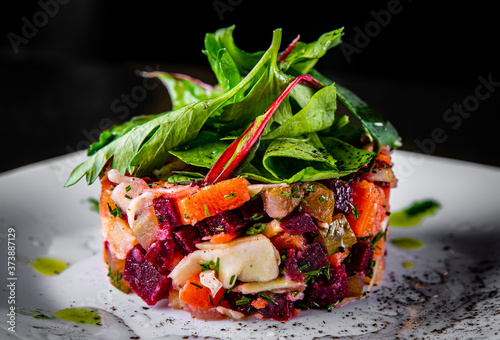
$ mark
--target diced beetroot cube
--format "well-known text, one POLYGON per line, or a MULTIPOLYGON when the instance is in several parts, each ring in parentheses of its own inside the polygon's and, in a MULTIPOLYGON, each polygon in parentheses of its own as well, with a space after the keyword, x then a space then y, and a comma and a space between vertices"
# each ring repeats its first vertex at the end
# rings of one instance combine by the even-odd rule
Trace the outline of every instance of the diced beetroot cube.
POLYGON ((255 198, 248 201, 236 210, 241 216, 244 223, 248 224, 259 223, 265 223, 270 221, 272 219, 268 215, 264 209, 263 202, 260 195, 255 198))
POLYGON ((171 268, 171 262, 173 257, 174 249, 174 243, 171 238, 164 241, 157 241, 152 244, 148 249, 145 255, 145 259, 156 266, 160 273, 168 275, 169 273, 169 268, 171 268))
POLYGON ((323 184, 333 191, 335 199, 335 212, 340 213, 347 215, 351 213, 353 197, 352 192, 352 188, 341 180, 331 179, 323 180, 323 184))
POLYGON ((344 264, 342 264, 336 267, 330 267, 329 272, 329 279, 324 275, 320 278, 316 279, 312 286, 308 288, 308 302, 319 306, 323 306, 335 303, 340 298, 346 297, 349 293, 347 276, 344 264))
POLYGON ((181 252, 185 255, 189 254, 197 249, 195 245, 201 242, 201 238, 205 235, 200 235, 200 231, 198 224, 194 226, 192 225, 188 225, 178 229, 174 231, 174 236, 175 240, 180 247, 181 252))
POLYGON ((265 300, 269 300, 273 302, 266 302, 266 307, 256 310, 260 313, 266 317, 278 321, 286 321, 290 320, 293 316, 294 309, 293 302, 286 299, 284 294, 276 294, 270 293, 265 295, 267 296, 265 300))
POLYGON ((171 279, 168 278, 167 275, 161 274, 157 268, 145 258, 145 251, 139 243, 128 253, 125 262, 124 276, 123 277, 129 284, 131 289, 144 301, 149 305, 154 305, 160 300, 168 298, 169 290, 171 286, 171 279))
POLYGON ((355 245, 352 246, 351 251, 351 258, 349 262, 348 269, 353 272, 362 272, 367 270, 369 266, 374 253, 374 251, 370 243, 362 241, 358 241, 355 245))
POLYGON ((227 234, 231 234, 240 229, 244 227, 245 225, 241 219, 234 213, 230 211, 223 211, 213 216, 209 217, 204 220, 208 227, 209 227, 212 234, 218 234, 224 232, 227 234))
POLYGON ((158 222, 160 229, 171 229, 182 225, 181 220, 173 200, 165 197, 166 196, 160 196, 153 199, 153 203, 158 222))
POLYGON ((296 209, 295 211, 281 220, 280 225, 283 230, 291 234, 302 234, 308 232, 312 232, 316 231, 318 227, 314 222, 313 218, 303 210, 296 209))
POLYGON ((321 245, 316 241, 308 246, 306 250, 298 252, 297 257, 297 263, 299 267, 304 271, 310 271, 318 269, 328 265, 329 261, 321 245))
POLYGON ((304 277, 302 273, 299 269, 299 266, 297 262, 297 252, 296 250, 292 248, 287 250, 287 255, 284 262, 284 276, 285 280, 293 281, 297 281, 299 282, 303 281, 304 277))
POLYGON ((232 291, 227 293, 226 294, 224 298, 224 299, 229 305, 231 309, 239 312, 245 315, 249 315, 254 312, 254 309, 250 303, 245 303, 241 304, 240 302, 238 305, 237 301, 242 301, 242 300, 244 296, 242 293, 232 291))

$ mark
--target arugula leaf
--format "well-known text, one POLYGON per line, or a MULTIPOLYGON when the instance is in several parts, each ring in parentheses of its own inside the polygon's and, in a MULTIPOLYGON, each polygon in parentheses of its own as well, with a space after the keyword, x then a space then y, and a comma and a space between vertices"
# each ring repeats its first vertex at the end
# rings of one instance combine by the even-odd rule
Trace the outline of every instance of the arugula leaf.
POLYGON ((70 175, 65 186, 73 185, 86 175, 88 184, 93 183, 98 177, 109 160, 110 166, 123 174, 132 173, 139 177, 149 175, 153 169, 158 168, 165 163, 169 155, 169 151, 195 138, 206 121, 214 112, 220 108, 243 88, 254 81, 256 77, 269 62, 270 58, 275 57, 276 51, 280 44, 281 38, 281 30, 274 30, 273 39, 270 47, 255 66, 236 87, 216 97, 194 103, 162 115, 141 125, 134 127, 124 135, 108 144, 83 163, 77 166, 70 175))

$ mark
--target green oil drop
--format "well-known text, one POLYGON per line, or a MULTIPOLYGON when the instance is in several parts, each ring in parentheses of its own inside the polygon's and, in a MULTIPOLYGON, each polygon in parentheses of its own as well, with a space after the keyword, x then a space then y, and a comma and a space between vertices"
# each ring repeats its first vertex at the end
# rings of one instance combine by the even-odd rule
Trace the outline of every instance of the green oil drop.
POLYGON ((396 238, 391 240, 391 243, 396 246, 400 248, 409 249, 416 249, 421 248, 425 245, 422 242, 413 238, 404 237, 400 238, 396 238))
POLYGON ((404 261, 402 264, 404 268, 410 269, 413 268, 414 265, 413 262, 408 261, 404 261))
POLYGON ((69 265, 65 262, 57 259, 47 258, 37 258, 31 262, 31 265, 34 270, 43 275, 49 275, 47 276, 57 275, 64 271, 69 265))
POLYGON ((410 206, 402 210, 392 213, 390 217, 390 225, 396 227, 412 227, 420 224, 424 217, 434 215, 441 206, 437 201, 431 200, 425 200, 416 202, 415 202, 410 206))
POLYGON ((80 324, 98 324, 101 320, 101 316, 94 311, 84 308, 67 308, 54 312, 53 315, 58 318, 64 320, 80 324))

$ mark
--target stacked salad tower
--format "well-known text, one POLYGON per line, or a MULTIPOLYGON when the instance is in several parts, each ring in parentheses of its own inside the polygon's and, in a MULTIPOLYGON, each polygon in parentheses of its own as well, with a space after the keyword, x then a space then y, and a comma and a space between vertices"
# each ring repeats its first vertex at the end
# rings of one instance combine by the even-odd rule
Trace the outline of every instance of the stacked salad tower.
POLYGON ((162 72, 143 74, 160 79, 168 90, 173 110, 156 115, 139 116, 102 134, 88 151, 89 158, 73 170, 65 186, 73 185, 85 176, 89 185, 98 179, 101 183, 100 210, 105 259, 111 284, 126 293, 133 292, 150 306, 166 298, 170 307, 188 310, 194 318, 209 320, 225 318, 238 319, 246 317, 287 321, 309 308, 331 309, 360 298, 382 277, 390 211, 389 202, 390 190, 398 183, 392 170, 391 151, 402 145, 395 128, 350 91, 322 75, 313 67, 328 50, 341 42, 342 28, 321 35, 317 41, 305 43, 298 37, 285 48, 281 48, 281 29, 274 30, 270 47, 265 51, 247 53, 235 45, 233 37, 234 25, 206 35, 204 51, 218 84, 210 85, 186 75, 162 72))

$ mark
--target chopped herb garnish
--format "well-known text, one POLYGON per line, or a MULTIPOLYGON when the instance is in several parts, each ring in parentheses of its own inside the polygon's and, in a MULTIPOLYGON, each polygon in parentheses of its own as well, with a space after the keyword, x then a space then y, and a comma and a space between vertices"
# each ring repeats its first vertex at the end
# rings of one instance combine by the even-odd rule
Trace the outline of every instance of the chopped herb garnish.
POLYGON ((110 214, 115 217, 122 217, 122 213, 120 209, 116 206, 115 207, 113 210, 109 204, 108 202, 108 209, 110 214))
POLYGON ((305 193, 306 196, 312 195, 310 194, 317 192, 314 189, 314 185, 312 184, 310 184, 306 186, 304 190, 306 191, 306 195, 305 193))
POLYGON ((289 193, 284 191, 281 191, 280 194, 285 196, 287 197, 300 199, 302 202, 306 203, 305 199, 302 197, 298 195, 293 193, 289 193))
POLYGON ((110 266, 107 276, 110 277, 112 284, 114 284, 120 291, 121 289, 121 285, 120 281, 123 277, 122 273, 121 275, 118 269, 114 272, 110 266))
POLYGON ((354 217, 356 220, 359 219, 359 212, 358 208, 359 209, 357 204, 355 205, 354 205, 351 203, 347 201, 347 202, 351 207, 351 212, 354 216, 354 217))
POLYGON ((274 305, 278 305, 278 303, 274 301, 273 301, 271 297, 265 293, 258 293, 258 294, 261 298, 267 302, 268 302, 274 305))
POLYGON ((213 270, 214 268, 215 263, 211 260, 210 261, 203 263, 200 264, 201 268, 202 266, 202 271, 213 270))
POLYGON ((250 218, 254 221, 256 221, 264 217, 262 216, 264 215, 257 213, 255 214, 250 218))
POLYGON ((326 197, 322 195, 319 197, 319 202, 327 202, 329 201, 328 197, 326 197))
POLYGON ((304 265, 302 265, 301 267, 297 268, 301 271, 309 267, 311 265, 308 263, 304 265))
POLYGON ((243 305, 250 304, 252 300, 246 296, 244 294, 240 299, 235 302, 237 306, 243 305))
POLYGON ((230 279, 229 285, 231 285, 232 286, 234 282, 235 278, 235 275, 232 275, 230 279))
POLYGON ((215 273, 217 277, 219 276, 220 260, 220 259, 218 256, 217 259, 213 269, 215 270, 215 273))
POLYGON ((132 199, 132 197, 127 194, 125 194, 124 197, 128 199, 132 199))
POLYGON ((266 224, 264 223, 257 223, 253 225, 246 231, 247 236, 248 235, 256 235, 261 233, 265 230, 266 226, 266 224))
POLYGON ((209 296, 210 303, 213 307, 214 305, 213 298, 211 294, 209 296))
POLYGON ((128 192, 132 189, 130 185, 129 185, 125 188, 126 192, 128 192))
POLYGON ((161 215, 157 215, 158 219, 158 220, 161 224, 163 221, 163 217, 161 215))
POLYGON ((235 192, 233 192, 229 194, 224 196, 226 199, 231 199, 237 196, 237 193, 235 192))
POLYGON ((206 216, 210 216, 209 210, 207 205, 204 205, 205 212, 206 216))
POLYGON ((203 286, 196 283, 190 281, 189 283, 194 286, 200 289, 201 289, 205 288, 203 286))
POLYGON ((187 214, 185 213, 183 213, 183 215, 184 219, 188 220, 189 218, 187 214))

